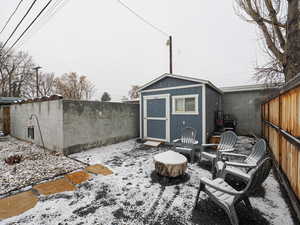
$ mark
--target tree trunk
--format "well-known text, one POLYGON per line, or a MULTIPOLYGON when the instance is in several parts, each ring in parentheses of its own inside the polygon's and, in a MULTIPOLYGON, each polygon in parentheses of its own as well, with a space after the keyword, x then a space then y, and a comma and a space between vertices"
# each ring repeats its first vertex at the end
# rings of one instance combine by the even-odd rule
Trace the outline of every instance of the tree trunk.
POLYGON ((286 70, 286 81, 290 80, 299 73, 300 73, 300 1, 298 0, 288 0, 288 9, 287 30, 287 36, 286 63, 287 61, 286 70))

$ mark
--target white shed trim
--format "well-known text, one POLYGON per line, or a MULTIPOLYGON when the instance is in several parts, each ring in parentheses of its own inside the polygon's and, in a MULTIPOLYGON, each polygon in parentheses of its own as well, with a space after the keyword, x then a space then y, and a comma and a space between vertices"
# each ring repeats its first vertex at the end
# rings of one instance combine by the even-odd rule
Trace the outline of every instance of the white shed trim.
POLYGON ((173 95, 172 98, 172 114, 175 115, 197 115, 199 114, 198 99, 199 94, 190 94, 188 95, 173 95), (178 99, 184 98, 188 98, 190 97, 195 98, 195 111, 193 112, 176 112, 175 107, 175 100, 178 99))
POLYGON ((202 144, 206 144, 206 85, 203 85, 202 90, 202 144))
MULTIPOLYGON (((140 138, 141 140, 143 136, 142 123, 143 119, 142 110, 142 106, 141 101, 139 105, 140 120, 140 138)), ((141 99, 141 93, 139 93, 139 99, 141 99)))
MULTIPOLYGON (((221 94, 223 94, 222 90, 221 90, 212 84, 210 81, 196 78, 189 77, 180 75, 168 74, 164 74, 147 83, 138 89, 137 91, 141 92, 144 89, 149 86, 167 77, 176 78, 178 79, 191 81, 199 83, 206 84, 221 94)), ((174 87, 175 89, 179 87, 174 87)), ((154 89, 152 90, 156 90, 158 89, 154 89)), ((187 85, 190 86, 192 85, 187 85)))
POLYGON ((145 139, 153 140, 170 142, 170 94, 162 94, 160 95, 155 95, 143 96, 142 102, 143 104, 143 121, 142 119, 143 127, 143 135, 145 139), (166 139, 160 139, 156 138, 148 137, 147 132, 147 121, 148 119, 153 120, 165 120, 166 122, 166 139), (166 115, 166 117, 165 118, 157 117, 153 118, 151 117, 147 117, 147 100, 151 100, 149 99, 165 99, 166 115))
POLYGON ((161 88, 153 89, 143 90, 139 92, 141 93, 154 92, 161 91, 172 90, 177 89, 181 89, 188 88, 199 87, 203 85, 201 84, 196 84, 192 85, 184 85, 171 87, 165 88, 161 88))

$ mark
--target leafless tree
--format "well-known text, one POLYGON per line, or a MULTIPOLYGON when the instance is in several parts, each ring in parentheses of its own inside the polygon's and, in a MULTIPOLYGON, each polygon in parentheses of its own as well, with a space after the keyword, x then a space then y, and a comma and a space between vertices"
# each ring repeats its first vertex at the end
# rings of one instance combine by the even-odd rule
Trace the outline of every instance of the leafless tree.
POLYGON ((64 74, 60 77, 55 78, 54 85, 55 83, 56 92, 60 94, 65 98, 70 99, 78 99, 78 100, 82 99, 86 99, 88 100, 92 98, 95 92, 95 87, 93 83, 89 80, 88 80, 87 76, 80 76, 76 73, 75 72, 72 72, 64 74))
MULTIPOLYGON (((38 75, 39 82, 38 80, 39 90, 39 96, 49 96, 55 94, 56 94, 55 83, 55 77, 54 73, 43 72, 39 72, 39 77, 38 75)), ((34 72, 34 74, 28 85, 26 85, 26 90, 23 91, 23 96, 28 98, 32 98, 36 97, 36 75, 34 72)), ((33 74, 33 71, 30 72, 33 74)))
POLYGON ((26 96, 29 89, 32 84, 34 77, 32 70, 34 64, 31 56, 24 52, 19 52, 15 54, 13 51, 8 54, 3 54, 5 51, 5 49, 2 49, 0 59, 0 96, 13 96, 15 97, 26 96))
POLYGON ((255 78, 258 80, 262 80, 266 82, 281 82, 285 80, 287 81, 294 77, 298 73, 300 72, 300 63, 299 65, 300 55, 299 51, 300 49, 300 21, 299 0, 293 0, 235 0, 235 10, 238 15, 246 21, 252 23, 256 24, 262 37, 263 43, 263 49, 269 57, 269 62, 256 68, 255 78))
POLYGON ((44 72, 39 75, 39 87, 40 95, 43 96, 49 96, 57 93, 56 92, 54 85, 55 77, 54 73, 50 73, 44 72))
POLYGON ((139 89, 139 86, 137 85, 132 85, 131 88, 128 93, 129 95, 129 97, 131 100, 136 99, 139 97, 137 90, 139 89))

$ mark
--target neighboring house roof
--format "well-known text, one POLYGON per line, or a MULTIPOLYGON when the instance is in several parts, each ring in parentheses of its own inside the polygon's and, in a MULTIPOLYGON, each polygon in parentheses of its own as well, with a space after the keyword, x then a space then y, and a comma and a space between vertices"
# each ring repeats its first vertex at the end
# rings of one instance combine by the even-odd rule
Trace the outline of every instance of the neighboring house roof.
POLYGON ((220 88, 224 93, 229 92, 235 92, 252 91, 259 90, 274 89, 278 88, 277 86, 268 84, 253 84, 255 85, 250 85, 236 86, 226 87, 222 87, 220 88))
POLYGON ((218 88, 210 82, 211 81, 195 78, 194 78, 186 76, 170 74, 163 74, 157 78, 147 83, 141 87, 137 90, 139 92, 146 88, 147 87, 167 77, 169 77, 184 80, 193 81, 193 82, 206 84, 218 92, 222 94, 223 94, 222 90, 218 88))
POLYGON ((14 103, 16 101, 22 100, 22 98, 18 97, 0 97, 0 105, 6 105, 14 103))
POLYGON ((139 102, 139 98, 135 99, 125 100, 122 100, 123 103, 129 103, 136 104, 134 103, 138 104, 139 102))

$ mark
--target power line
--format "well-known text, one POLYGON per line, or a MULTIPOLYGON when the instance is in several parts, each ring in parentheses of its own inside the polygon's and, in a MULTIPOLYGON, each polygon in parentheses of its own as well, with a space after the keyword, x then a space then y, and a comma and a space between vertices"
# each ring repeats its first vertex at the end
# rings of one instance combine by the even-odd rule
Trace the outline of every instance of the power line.
POLYGON ((38 0, 34 0, 30 6, 25 14, 15 28, 11 34, 2 47, 1 51, 3 48, 4 50, 4 46, 5 47, 7 43, 11 38, 18 28, 28 14, 29 13, 36 2, 38 0))
POLYGON ((127 9, 138 18, 148 25, 150 26, 162 34, 169 37, 170 36, 169 34, 158 27, 151 23, 147 20, 132 9, 127 5, 120 0, 117 0, 121 5, 127 9))
POLYGON ((57 1, 52 4, 51 3, 51 7, 47 9, 47 11, 43 14, 44 16, 40 18, 25 36, 25 41, 23 37, 23 41, 20 43, 19 41, 18 47, 22 46, 25 43, 35 34, 46 24, 47 24, 54 15, 59 11, 66 6, 66 4, 71 0, 55 0, 57 1))
POLYGON ((6 22, 3 28, 1 29, 0 34, 0 36, 5 29, 8 24, 13 16, 14 16, 19 7, 23 1, 24 0, 20 0, 14 11, 12 13, 6 22))
POLYGON ((18 42, 27 31, 35 22, 43 12, 49 5, 52 1, 53 0, 49 0, 48 2, 37 15, 34 19, 27 27, 18 38, 13 44, 7 51, 4 55, 6 55, 18 42))

